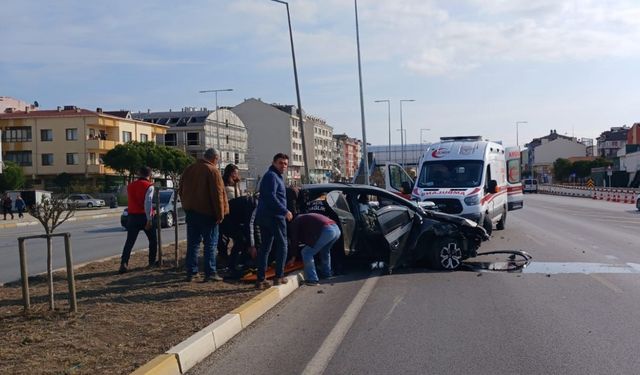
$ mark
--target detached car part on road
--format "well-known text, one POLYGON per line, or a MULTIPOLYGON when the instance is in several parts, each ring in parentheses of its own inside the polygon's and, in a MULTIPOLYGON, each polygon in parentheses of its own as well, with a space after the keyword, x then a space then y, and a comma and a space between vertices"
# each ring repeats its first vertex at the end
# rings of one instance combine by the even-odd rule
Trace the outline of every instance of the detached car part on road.
POLYGON ((482 242, 489 238, 486 231, 474 221, 458 216, 424 209, 414 202, 379 188, 365 185, 326 184, 304 185, 300 192, 299 204, 302 212, 320 212, 334 219, 341 229, 341 236, 337 246, 344 250, 345 255, 361 257, 369 261, 384 261, 387 266, 387 272, 391 273, 396 267, 417 262, 426 262, 432 268, 446 270, 455 270, 460 267, 463 260, 475 256, 482 242))

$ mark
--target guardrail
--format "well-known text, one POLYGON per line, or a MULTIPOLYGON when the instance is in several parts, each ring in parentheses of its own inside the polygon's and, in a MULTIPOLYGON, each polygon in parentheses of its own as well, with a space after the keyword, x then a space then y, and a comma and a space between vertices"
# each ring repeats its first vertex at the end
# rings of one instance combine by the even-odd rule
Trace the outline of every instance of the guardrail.
POLYGON ((546 194, 555 195, 588 198, 595 200, 599 200, 631 204, 636 204, 636 198, 640 193, 640 189, 622 188, 601 188, 597 187, 593 188, 558 185, 538 185, 538 192, 546 194))

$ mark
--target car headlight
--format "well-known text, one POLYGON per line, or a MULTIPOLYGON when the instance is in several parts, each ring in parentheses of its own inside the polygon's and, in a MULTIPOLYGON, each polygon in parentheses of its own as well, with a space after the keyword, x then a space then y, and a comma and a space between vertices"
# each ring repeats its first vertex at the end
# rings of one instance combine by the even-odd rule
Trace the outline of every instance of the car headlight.
POLYGON ((470 206, 477 205, 481 204, 480 203, 480 200, 479 195, 474 195, 464 198, 465 205, 466 204, 470 206))

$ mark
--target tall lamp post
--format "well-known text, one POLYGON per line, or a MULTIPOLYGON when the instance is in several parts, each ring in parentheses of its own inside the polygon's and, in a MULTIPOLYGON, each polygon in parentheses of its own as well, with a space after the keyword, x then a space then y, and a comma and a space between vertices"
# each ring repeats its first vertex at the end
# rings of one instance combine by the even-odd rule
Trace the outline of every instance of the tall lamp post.
POLYGON ((516 124, 516 141, 518 149, 519 149, 519 124, 526 124, 529 122, 525 121, 517 121, 516 124))
MULTIPOLYGON (((222 154, 220 150, 220 137, 219 130, 220 124, 219 120, 218 92, 230 92, 234 89, 213 89, 211 90, 202 90, 198 93, 211 93, 211 92, 215 93, 215 102, 216 124, 216 146, 217 150, 220 154, 218 161, 219 166, 222 162, 222 154)), ((186 149, 186 144, 187 140, 185 138, 185 151, 186 149)), ((206 140, 205 143, 206 145, 206 140)))
POLYGON ((420 143, 422 146, 423 142, 423 136, 422 138, 423 132, 432 130, 429 128, 421 128, 420 131, 420 143))
POLYGON ((376 100, 373 102, 378 103, 387 102, 388 112, 388 161, 391 162, 391 128, 390 109, 390 105, 391 101, 388 99, 384 99, 386 100, 376 100))
POLYGON ((273 1, 282 4, 286 6, 291 49, 293 65, 296 93, 298 109, 298 114, 301 138, 302 138, 302 148, 304 167, 305 178, 310 182, 309 168, 308 168, 305 136, 304 135, 304 124, 303 113, 301 104, 299 84, 298 79, 297 69, 292 31, 291 21, 289 9, 289 5, 287 2, 279 0, 271 0, 273 1))
POLYGON ((400 118, 401 140, 401 158, 402 164, 401 162, 403 169, 405 166, 405 149, 404 145, 405 141, 404 139, 403 122, 403 115, 402 117, 403 109, 402 111, 403 106, 403 102, 415 102, 415 100, 411 99, 402 99, 404 100, 400 100, 400 118))
POLYGON ((361 120, 363 143, 363 155, 364 177, 364 184, 369 186, 369 170, 368 159, 367 144, 366 133, 365 116, 364 107, 363 90, 362 79, 361 58, 360 49, 359 30, 358 15, 357 0, 354 0, 356 34, 358 67, 359 83, 360 104, 361 110, 361 120))

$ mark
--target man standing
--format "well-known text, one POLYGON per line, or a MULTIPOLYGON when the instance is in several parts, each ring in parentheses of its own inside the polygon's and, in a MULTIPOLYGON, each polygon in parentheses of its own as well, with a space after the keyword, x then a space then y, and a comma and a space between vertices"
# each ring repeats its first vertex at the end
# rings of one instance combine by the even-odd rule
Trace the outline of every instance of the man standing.
POLYGON ((301 253, 304 264, 305 281, 307 285, 313 286, 318 285, 319 279, 317 274, 314 260, 314 256, 319 253, 322 264, 321 271, 322 276, 326 278, 331 277, 331 261, 330 252, 334 244, 341 236, 340 230, 336 222, 326 216, 316 213, 300 214, 294 219, 291 226, 292 240, 292 246, 295 252, 301 243, 307 245, 302 249, 301 253))
POLYGON ((148 262, 149 267, 156 266, 157 242, 156 232, 153 228, 153 205, 152 201, 154 192, 153 184, 150 180, 151 174, 151 169, 147 166, 140 168, 138 175, 138 179, 127 186, 128 202, 127 231, 127 236, 121 258, 121 264, 119 270, 120 275, 127 272, 131 251, 137 239, 139 231, 143 230, 148 238, 149 244, 148 262))
POLYGON ((287 245, 286 222, 292 220, 292 214, 287 208, 285 185, 283 175, 287 171, 289 157, 285 154, 279 153, 273 157, 272 165, 263 177, 259 187, 260 196, 256 213, 256 222, 260 227, 262 243, 258 252, 258 268, 256 285, 258 289, 268 288, 271 284, 265 278, 268 258, 274 239, 276 247, 276 265, 274 285, 279 285, 288 281, 284 276, 284 269, 287 253, 287 245))
POLYGON ((2 203, 4 216, 4 220, 7 220, 6 216, 9 214, 11 215, 11 218, 13 221, 14 217, 12 210, 12 201, 8 194, 6 192, 3 199, 2 198, 2 203))
POLYGON ((15 205, 18 215, 19 218, 23 218, 24 215, 23 214, 25 210, 26 206, 26 205, 20 194, 18 194, 16 198, 15 205))
POLYGON ((204 241, 204 282, 211 281, 223 281, 222 277, 217 274, 216 265, 216 246, 218 242, 219 225, 229 212, 229 208, 222 178, 217 166, 219 155, 215 149, 209 147, 204 154, 204 158, 197 161, 185 169, 180 180, 179 193, 186 216, 187 230, 186 281, 190 282, 198 272, 198 257, 200 242, 204 241))

